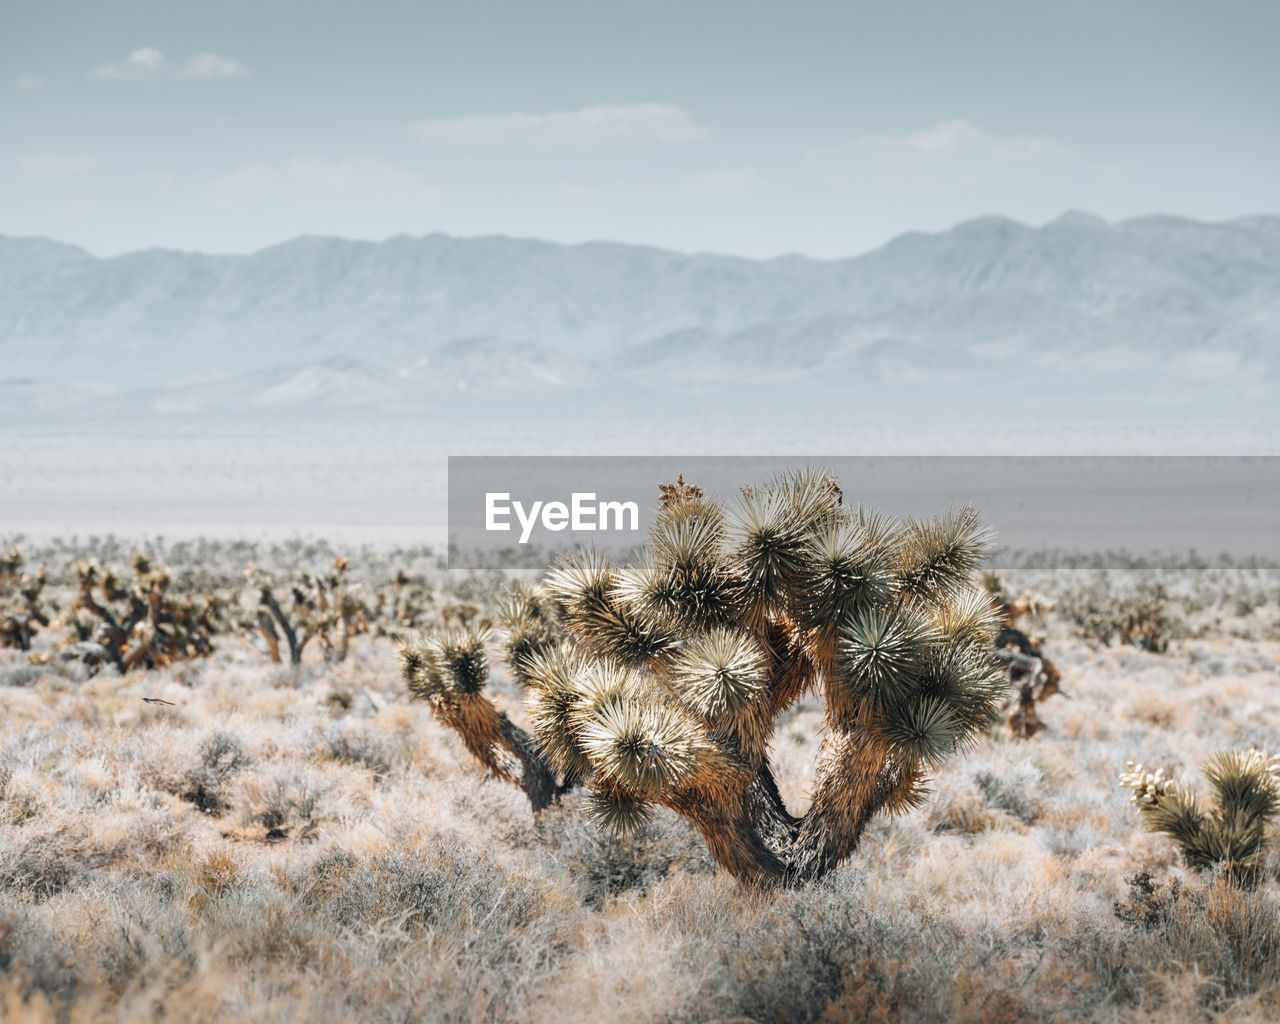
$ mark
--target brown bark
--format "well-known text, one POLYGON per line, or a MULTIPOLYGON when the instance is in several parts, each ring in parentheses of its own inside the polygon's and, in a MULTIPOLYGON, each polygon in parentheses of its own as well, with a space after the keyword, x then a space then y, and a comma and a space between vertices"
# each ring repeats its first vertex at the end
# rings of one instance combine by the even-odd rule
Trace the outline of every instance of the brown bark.
POLYGON ((470 753, 486 767, 493 776, 520 786, 526 793, 535 812, 543 810, 576 784, 577 780, 568 779, 558 785, 555 773, 532 736, 515 724, 486 697, 479 694, 462 695, 446 694, 431 698, 432 708, 441 721, 459 735, 470 753))

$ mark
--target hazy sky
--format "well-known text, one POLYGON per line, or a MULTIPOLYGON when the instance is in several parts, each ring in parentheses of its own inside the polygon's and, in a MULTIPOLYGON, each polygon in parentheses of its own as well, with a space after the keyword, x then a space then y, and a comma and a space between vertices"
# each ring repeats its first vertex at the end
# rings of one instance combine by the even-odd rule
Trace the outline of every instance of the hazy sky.
POLYGON ((796 251, 822 256, 854 255, 908 229, 938 230, 971 216, 998 212, 1039 224, 1072 207, 1120 218, 1159 210, 1209 219, 1280 210, 1280 2, 1074 0, 989 2, 683 0, 336 3, 319 0, 122 0, 0 0, 0 233, 52 235, 104 254, 150 246, 243 252, 307 232, 379 239, 396 233, 509 234, 572 241, 601 238, 761 256, 796 251))

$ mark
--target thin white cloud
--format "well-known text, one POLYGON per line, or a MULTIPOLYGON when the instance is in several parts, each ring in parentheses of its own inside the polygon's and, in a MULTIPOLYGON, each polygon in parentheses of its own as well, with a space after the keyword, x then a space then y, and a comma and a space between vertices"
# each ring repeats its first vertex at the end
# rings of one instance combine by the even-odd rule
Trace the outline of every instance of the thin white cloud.
POLYGON ((698 139, 704 135, 686 110, 655 102, 628 105, 595 107, 536 115, 520 114, 468 117, 421 122, 412 125, 410 131, 423 143, 448 149, 471 150, 568 151, 572 152, 626 150, 698 139))
POLYGON ((210 53, 206 53, 189 57, 175 76, 179 78, 194 81, 234 78, 248 76, 248 70, 239 61, 210 53))
POLYGON ((97 67, 90 72, 91 77, 108 81, 175 79, 191 81, 207 81, 243 77, 249 74, 248 69, 237 60, 210 53, 199 54, 189 57, 181 64, 174 64, 160 49, 144 47, 133 51, 122 61, 97 67))
POLYGON ((96 161, 91 158, 82 156, 48 155, 35 155, 22 158, 18 161, 19 169, 26 174, 36 176, 63 176, 84 174, 94 169, 96 161))
POLYGON ((870 135, 859 138, 850 144, 806 152, 804 163, 816 173, 838 175, 852 171, 919 169, 959 164, 968 165, 1021 164, 1055 160, 1065 157, 1064 149, 1051 140, 1035 137, 999 137, 982 130, 966 119, 958 118, 898 136, 870 135))
POLYGON ((13 87, 20 90, 32 90, 42 88, 47 84, 47 80, 42 76, 30 73, 20 73, 13 82, 13 87))
POLYGON ((119 63, 99 66, 90 73, 93 78, 113 81, 156 77, 166 74, 172 67, 161 51, 147 46, 135 50, 119 63))

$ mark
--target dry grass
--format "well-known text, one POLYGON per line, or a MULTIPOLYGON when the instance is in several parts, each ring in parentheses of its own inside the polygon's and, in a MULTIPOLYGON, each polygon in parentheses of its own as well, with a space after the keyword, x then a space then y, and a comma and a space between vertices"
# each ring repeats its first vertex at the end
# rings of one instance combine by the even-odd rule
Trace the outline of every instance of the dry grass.
MULTIPOLYGON (((1246 592, 1236 604, 1215 596, 1186 613, 1167 653, 1092 645, 1063 622, 1042 624, 1071 699, 1045 703, 1046 733, 1021 743, 996 735, 944 772, 928 805, 900 819, 877 819, 853 860, 824 883, 799 892, 747 893, 715 870, 699 839, 674 817, 660 817, 639 839, 609 840, 589 826, 575 796, 534 819, 518 789, 484 780, 457 740, 401 694, 392 645, 365 636, 342 665, 305 664, 298 678, 267 664, 245 641, 223 637, 213 659, 144 675, 81 677, 0 651, 0 1019, 79 1021, 157 1019, 544 1021, 863 1020, 1051 1021, 1272 1020, 1280 1011, 1279 857, 1258 892, 1241 892, 1184 871, 1170 840, 1144 833, 1116 778, 1126 758, 1190 769, 1223 746, 1280 746, 1280 644, 1272 633, 1276 597, 1246 592), (164 697, 176 706, 146 705, 141 696, 164 697)), ((799 811, 819 741, 820 708, 804 703, 783 720, 774 741, 783 792, 799 811)))

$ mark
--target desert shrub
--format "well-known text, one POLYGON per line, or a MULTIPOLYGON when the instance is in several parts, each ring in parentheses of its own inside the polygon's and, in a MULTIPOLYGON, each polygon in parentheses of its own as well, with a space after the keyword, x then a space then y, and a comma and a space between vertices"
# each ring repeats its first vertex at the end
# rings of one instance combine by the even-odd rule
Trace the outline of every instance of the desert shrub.
POLYGON ((1236 1000, 1262 997, 1273 1013, 1280 1010, 1280 904, 1274 895, 1258 889, 1243 889, 1233 879, 1220 874, 1203 887, 1172 892, 1172 886, 1153 895, 1159 906, 1152 915, 1137 922, 1138 938, 1131 945, 1131 958, 1144 969, 1146 986, 1152 989, 1175 968, 1194 969, 1202 980, 1198 998, 1207 1009, 1226 1012, 1236 1000))
POLYGON ((928 806, 926 822, 930 830, 936 832, 952 832, 965 835, 975 835, 989 830, 996 825, 998 816, 993 813, 987 801, 971 778, 949 777, 940 783, 928 806))
POLYGON ((55 1008, 64 1011, 73 1002, 81 983, 81 969, 73 952, 45 923, 34 909, 0 898, 0 981, 9 979, 25 1003, 38 993, 43 994, 55 1008))
POLYGON ((317 836, 320 823, 320 808, 323 791, 301 776, 280 774, 266 785, 255 782, 246 787, 248 795, 241 813, 244 826, 261 826, 265 831, 264 838, 271 840, 289 839, 301 842, 314 840, 317 836))
POLYGON ((12 766, 0 760, 0 824, 20 826, 39 815, 42 806, 34 794, 24 791, 14 781, 12 766))
POLYGON ((502 933, 515 933, 532 918, 538 895, 514 884, 483 855, 449 844, 383 854, 362 862, 344 851, 331 852, 318 859, 307 872, 304 892, 314 910, 337 926, 349 928, 395 918, 412 929, 474 920, 491 916, 493 938, 479 944, 502 946, 502 933))
POLYGON ((1251 886, 1259 882, 1267 853, 1268 831, 1280 813, 1280 756, 1269 758, 1255 750, 1222 752, 1214 756, 1203 771, 1213 794, 1211 806, 1205 808, 1193 783, 1166 778, 1162 769, 1148 773, 1140 763, 1128 762, 1120 783, 1133 791, 1132 798, 1148 830, 1167 834, 1175 840, 1188 866, 1199 871, 1218 868, 1241 885, 1251 886))
POLYGON ((1033 824, 1041 813, 1041 800, 1038 788, 1043 780, 1041 773, 1027 760, 1012 767, 1003 774, 984 769, 974 774, 974 782, 990 806, 1014 816, 1025 824, 1033 824))
POLYGON ((184 776, 179 794, 204 813, 216 815, 224 814, 230 806, 226 792, 227 784, 239 773, 253 763, 245 750, 242 739, 233 734, 219 729, 202 740, 200 751, 200 763, 184 776))
POLYGON ((347 723, 337 723, 315 731, 315 751, 318 756, 325 757, 344 764, 359 765, 369 769, 377 778, 391 774, 397 764, 402 762, 404 755, 402 745, 364 725, 354 725, 347 723))
POLYGON ((0 665, 0 686, 19 687, 31 687, 48 672, 45 668, 25 662, 17 662, 9 665, 0 665))
POLYGON ((292 885, 300 892, 299 905, 328 934, 359 936, 358 947, 368 950, 364 960, 351 963, 353 999, 340 1017, 367 1016, 373 1003, 388 1020, 528 1020, 534 988, 573 952, 574 919, 564 917, 560 897, 540 877, 511 873, 480 850, 448 843, 418 845, 361 859, 339 849, 320 856, 309 870, 296 872, 292 885), (386 975, 393 964, 404 964, 390 989, 386 975))
POLYGON ((1096 645, 1108 646, 1116 642, 1132 645, 1151 652, 1160 653, 1167 651, 1170 641, 1185 634, 1185 624, 1177 614, 1165 586, 1160 581, 1148 581, 1139 586, 1118 592, 1111 588, 1109 581, 1104 581, 1070 591, 1063 596, 1059 609, 1073 624, 1077 635, 1096 645))
POLYGON ((733 935, 718 949, 686 1020, 719 1019, 810 1021, 943 1019, 963 961, 964 945, 960 937, 943 923, 911 913, 867 905, 862 897, 824 885, 800 898, 792 895, 777 901, 751 926, 733 935))
POLYGON ((178 875, 158 875, 155 894, 166 903, 172 900, 176 894, 181 894, 184 904, 198 912, 231 894, 241 880, 244 870, 244 861, 231 850, 224 848, 216 848, 189 859, 184 862, 178 875))
POLYGON ((114 879, 111 919, 94 936, 93 948, 98 980, 116 1000, 133 994, 149 994, 152 998, 143 1000, 157 1010, 154 993, 169 991, 193 978, 201 966, 201 953, 189 922, 170 912, 171 896, 166 896, 169 886, 146 878, 114 879))
POLYGON ((1218 882, 1197 890, 1134 880, 1128 901, 1118 904, 1113 923, 1090 915, 1072 915, 1047 931, 1042 924, 968 929, 920 910, 871 905, 845 877, 775 901, 756 919, 713 950, 703 986, 681 1020, 725 1019, 811 1021, 934 1021, 1015 1022, 1028 1019, 1101 1020, 1131 1019, 1143 1007, 1153 1019, 1170 1019, 1175 977, 1193 977, 1198 983, 1193 1011, 1209 1018, 1241 1008, 1280 1008, 1280 906, 1273 895, 1218 882))
POLYGON ((1044 848, 1054 855, 1069 858, 1078 857, 1090 849, 1098 845, 1099 837, 1098 832, 1087 824, 1080 823, 1073 826, 1041 826, 1039 833, 1039 839, 1044 848))
POLYGON ((595 909, 602 907, 609 898, 620 894, 643 895, 655 884, 677 870, 700 873, 712 870, 714 865, 704 846, 688 825, 669 812, 663 812, 633 835, 617 836, 602 831, 579 815, 566 814, 543 818, 538 823, 538 836, 550 858, 566 869, 583 903, 595 909))
POLYGON ((402 652, 405 680, 490 768, 544 797, 578 778, 590 786, 590 808, 601 825, 617 832, 636 831, 663 805, 699 829, 720 866, 748 884, 798 883, 822 876, 854 852, 871 817, 919 805, 931 771, 986 730, 1009 684, 994 655, 995 611, 974 577, 988 538, 976 514, 968 508, 925 522, 898 522, 874 512, 847 508, 838 484, 821 472, 801 471, 745 491, 732 513, 686 484, 667 486, 646 552, 637 563, 615 568, 595 552, 574 552, 549 575, 542 600, 520 600, 503 614, 510 668, 526 688, 538 741, 512 729, 483 691, 488 675, 484 632, 426 636, 402 652), (783 804, 770 762, 769 741, 777 718, 810 689, 823 691, 827 725, 809 811, 794 817, 783 804), (545 635, 529 645, 531 629, 545 635))
POLYGON ((354 695, 351 689, 347 687, 337 686, 330 689, 323 699, 323 704, 336 712, 343 712, 350 711, 354 703, 354 695))
POLYGON ((1125 901, 1114 901, 1113 912, 1116 918, 1129 926, 1150 930, 1164 926, 1168 921, 1175 905, 1184 894, 1181 882, 1176 879, 1164 884, 1154 882, 1148 871, 1142 871, 1126 879, 1128 890, 1125 901))
POLYGON ((16 894, 36 902, 44 901, 77 885, 88 875, 89 868, 82 854, 82 836, 74 829, 63 827, 36 836, 32 836, 0 849, 0 890, 16 894))

